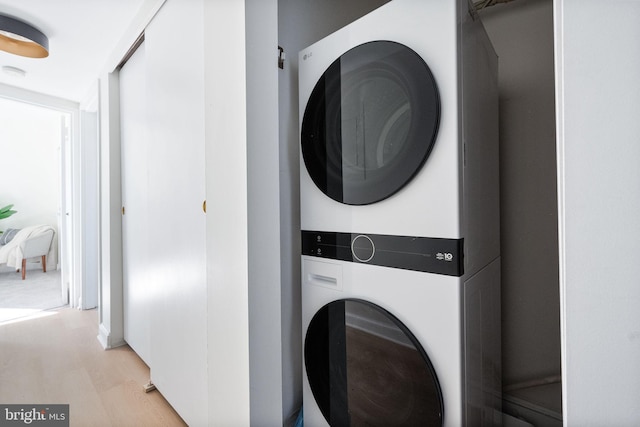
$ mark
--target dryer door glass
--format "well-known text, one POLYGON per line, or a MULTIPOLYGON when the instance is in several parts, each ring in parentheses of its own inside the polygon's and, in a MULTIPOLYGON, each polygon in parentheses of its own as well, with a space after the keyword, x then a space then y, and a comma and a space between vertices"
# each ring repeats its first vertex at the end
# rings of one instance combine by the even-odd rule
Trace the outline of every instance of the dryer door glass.
POLYGON ((327 69, 312 91, 304 113, 301 131, 302 155, 309 174, 319 189, 336 201, 352 205, 366 205, 385 199, 398 191, 412 179, 426 161, 435 142, 440 118, 440 104, 437 86, 428 66, 418 54, 402 44, 386 41, 375 41, 358 46, 345 53, 327 69))
POLYGON ((443 399, 437 376, 425 351, 415 337, 395 316, 378 306, 362 300, 340 300, 329 303, 319 310, 311 321, 306 334, 304 350, 306 372, 310 387, 320 411, 331 426, 399 426, 414 425, 441 426, 443 421, 443 399))

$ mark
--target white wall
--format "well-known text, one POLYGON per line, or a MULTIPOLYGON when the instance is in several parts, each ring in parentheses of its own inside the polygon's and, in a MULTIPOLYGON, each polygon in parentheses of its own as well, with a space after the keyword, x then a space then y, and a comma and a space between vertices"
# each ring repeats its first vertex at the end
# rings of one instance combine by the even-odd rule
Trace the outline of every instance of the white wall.
POLYGON ((58 213, 60 205, 60 154, 62 135, 62 112, 22 102, 0 98, 0 181, 2 185, 0 191, 0 207, 10 204, 15 204, 13 209, 19 211, 11 217, 0 221, 0 230, 43 224, 47 224, 58 228, 58 213))
POLYGON ((624 0, 554 0, 555 19, 558 139, 558 184, 560 216, 560 264, 562 297, 563 401, 564 420, 566 426, 636 425, 640 423, 640 267, 636 254, 640 253, 640 169, 637 164, 640 157, 640 79, 640 48, 640 2, 624 0))
POLYGON ((100 239, 100 256, 101 268, 100 287, 99 328, 98 339, 105 349, 124 345, 123 299, 122 282, 122 237, 121 214, 120 144, 119 103, 119 85, 117 74, 109 73, 100 79, 100 239))
POLYGON ((99 197, 99 133, 98 124, 99 116, 97 110, 98 95, 97 81, 94 90, 94 104, 86 104, 81 106, 80 118, 81 146, 81 180, 80 184, 81 190, 82 215, 81 244, 81 270, 82 280, 79 298, 79 308, 84 309, 90 309, 98 306, 99 279, 99 208, 100 204, 99 197))
POLYGON ((249 275, 249 334, 251 405, 251 425, 282 425, 288 411, 283 406, 283 399, 291 393, 290 389, 283 389, 283 372, 290 368, 283 360, 282 353, 290 344, 288 337, 290 327, 288 323, 282 323, 280 254, 281 250, 280 223, 280 206, 278 202, 280 195, 278 105, 278 72, 277 61, 278 31, 277 0, 245 0, 246 27, 247 155, 249 275))

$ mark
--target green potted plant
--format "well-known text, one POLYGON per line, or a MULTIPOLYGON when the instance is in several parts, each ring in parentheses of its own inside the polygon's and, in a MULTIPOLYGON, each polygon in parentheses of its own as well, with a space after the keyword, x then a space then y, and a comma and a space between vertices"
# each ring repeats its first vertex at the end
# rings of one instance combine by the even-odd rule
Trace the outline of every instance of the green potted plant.
MULTIPOLYGON (((9 217, 16 213, 18 211, 12 210, 13 204, 11 204, 1 208, 0 209, 0 219, 8 218, 9 217)), ((0 234, 4 233, 0 230, 0 234)))

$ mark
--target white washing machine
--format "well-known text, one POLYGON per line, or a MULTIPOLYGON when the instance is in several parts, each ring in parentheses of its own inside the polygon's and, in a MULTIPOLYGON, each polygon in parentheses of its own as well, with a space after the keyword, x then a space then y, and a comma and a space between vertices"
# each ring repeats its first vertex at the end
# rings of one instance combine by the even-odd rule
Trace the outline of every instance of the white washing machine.
POLYGON ((303 297, 304 363, 303 392, 304 423, 306 427, 325 426, 495 426, 501 423, 500 306, 499 282, 500 266, 499 258, 464 282, 455 277, 341 261, 303 257, 303 297))
POLYGON ((389 425, 499 425, 500 393, 500 310, 497 58, 482 26, 470 10, 468 0, 394 0, 300 52, 299 73, 301 152, 302 306, 304 342, 304 410, 306 426, 389 425))

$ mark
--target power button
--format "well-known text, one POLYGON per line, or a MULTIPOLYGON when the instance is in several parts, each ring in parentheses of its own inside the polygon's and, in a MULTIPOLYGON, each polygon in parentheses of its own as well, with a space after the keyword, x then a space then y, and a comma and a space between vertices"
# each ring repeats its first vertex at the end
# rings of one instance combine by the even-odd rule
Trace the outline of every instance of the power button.
POLYGON ((370 261, 374 257, 375 251, 375 246, 371 238, 365 235, 359 235, 352 239, 351 248, 352 254, 355 259, 361 262, 365 263, 370 261))

